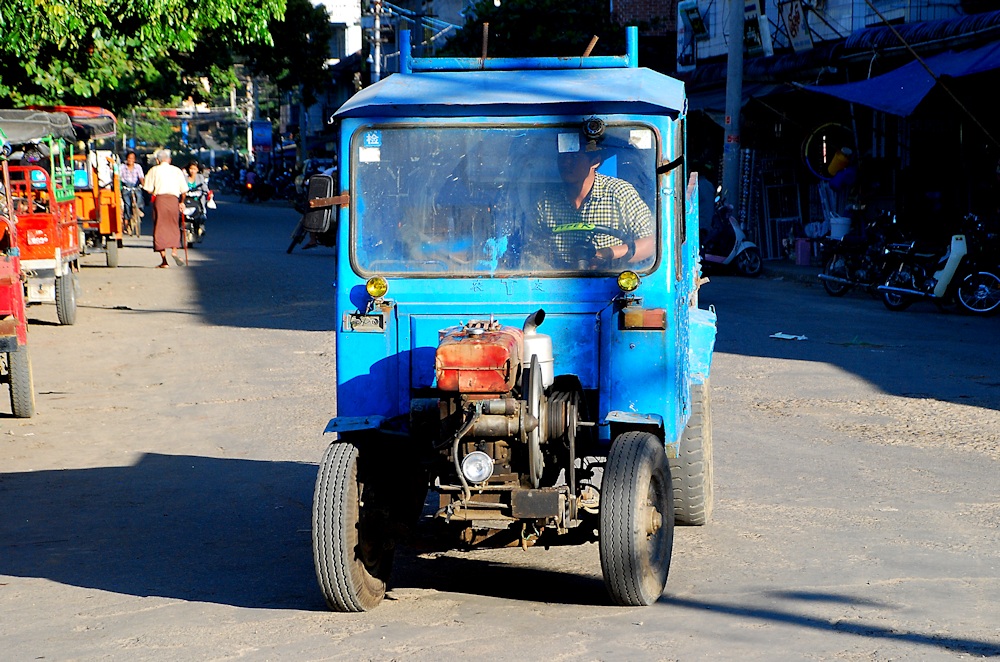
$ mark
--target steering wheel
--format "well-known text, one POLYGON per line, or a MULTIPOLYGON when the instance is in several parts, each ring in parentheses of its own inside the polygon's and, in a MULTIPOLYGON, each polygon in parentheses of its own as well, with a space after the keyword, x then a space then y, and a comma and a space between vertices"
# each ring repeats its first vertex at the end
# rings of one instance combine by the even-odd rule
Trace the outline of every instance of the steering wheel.
POLYGON ((605 235, 613 237, 617 239, 628 248, 625 255, 616 259, 626 263, 635 253, 635 244, 630 233, 620 229, 609 226, 580 222, 564 224, 553 227, 553 234, 561 234, 571 232, 581 232, 586 233, 591 237, 598 235, 605 235))

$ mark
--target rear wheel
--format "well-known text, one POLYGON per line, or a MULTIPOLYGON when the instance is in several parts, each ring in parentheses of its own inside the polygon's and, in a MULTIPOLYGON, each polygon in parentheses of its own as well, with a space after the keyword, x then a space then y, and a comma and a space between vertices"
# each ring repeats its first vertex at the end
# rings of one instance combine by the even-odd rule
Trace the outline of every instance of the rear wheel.
POLYGON ((909 307, 913 301, 909 296, 903 294, 892 292, 882 292, 882 301, 886 308, 892 311, 902 311, 909 307))
POLYGON ((676 457, 669 460, 673 490, 674 520, 681 525, 705 525, 710 519, 714 503, 713 470, 713 450, 710 384, 708 380, 701 384, 691 384, 691 415, 681 439, 676 457))
POLYGON ((58 320, 61 325, 71 325, 75 323, 77 314, 76 287, 76 272, 70 268, 68 274, 55 278, 55 294, 58 320))
POLYGON ((987 315, 995 313, 1000 307, 1000 277, 990 272, 981 271, 966 276, 959 285, 956 294, 959 304, 968 312, 979 315, 987 315))
POLYGON ((762 271, 762 258, 759 249, 755 247, 748 247, 739 254, 736 259, 738 271, 745 276, 752 277, 756 277, 760 275, 762 271))
MULTIPOLYGON (((904 293, 889 291, 882 291, 881 296, 883 303, 887 309, 894 311, 902 311, 909 307, 913 302, 913 295, 909 295, 904 293)), ((907 273, 905 277, 898 269, 890 274, 885 285, 888 287, 897 287, 904 288, 911 287, 912 280, 907 273)))
MULTIPOLYGON (((840 279, 847 280, 848 276, 847 263, 846 258, 842 255, 838 254, 834 254, 826 261, 823 271, 824 275, 840 279)), ((837 297, 845 295, 851 288, 850 284, 841 282, 822 279, 823 286, 827 293, 831 296, 837 297)))
POLYGON ((11 407, 13 415, 18 418, 31 418, 35 412, 35 393, 34 395, 32 369, 27 346, 23 345, 7 354, 7 365, 9 382, 11 407))
POLYGON ((364 483, 359 468, 359 448, 352 443, 336 442, 329 446, 320 464, 314 495, 312 531, 314 560, 318 581, 326 602, 331 609, 342 612, 358 612, 372 610, 382 601, 391 569, 393 550, 385 519, 376 512, 374 485, 364 483))
POLYGON ((599 550, 605 584, 612 601, 622 606, 640 606, 652 604, 660 597, 666 584, 672 552, 674 520, 672 490, 668 464, 662 441, 653 434, 633 431, 620 434, 612 443, 602 481, 600 512, 599 550))

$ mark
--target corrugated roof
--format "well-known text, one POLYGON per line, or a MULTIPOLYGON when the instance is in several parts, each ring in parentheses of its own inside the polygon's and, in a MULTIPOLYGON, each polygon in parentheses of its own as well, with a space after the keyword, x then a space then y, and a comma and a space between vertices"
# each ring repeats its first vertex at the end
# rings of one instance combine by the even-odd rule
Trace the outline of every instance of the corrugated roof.
MULTIPOLYGON (((894 25, 893 27, 906 42, 915 48, 947 41, 947 47, 953 48, 962 45, 956 42, 988 39, 992 37, 1000 36, 1000 10, 948 19, 894 25)), ((902 48, 899 38, 888 25, 855 31, 844 40, 844 50, 848 53, 902 48)))

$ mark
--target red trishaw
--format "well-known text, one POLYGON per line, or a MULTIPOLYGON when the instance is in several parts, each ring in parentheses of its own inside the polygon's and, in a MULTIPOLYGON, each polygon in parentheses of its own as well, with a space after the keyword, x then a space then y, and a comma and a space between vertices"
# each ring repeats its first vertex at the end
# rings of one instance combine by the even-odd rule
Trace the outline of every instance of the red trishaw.
POLYGON ((19 250, 17 244, 17 222, 13 212, 15 206, 11 191, 7 159, 12 150, 4 132, 0 128, 0 160, 2 171, 0 202, 0 355, 2 359, 3 379, 9 386, 11 407, 14 417, 27 418, 34 415, 35 405, 32 372, 28 349, 26 309, 19 250))
POLYGON ((46 302, 55 302, 59 324, 70 325, 76 321, 80 246, 76 216, 72 161, 75 133, 68 114, 60 112, 2 109, 0 113, 0 127, 7 135, 14 150, 9 168, 10 188, 18 224, 17 245, 20 251, 21 265, 27 278, 26 297, 28 305, 46 302))

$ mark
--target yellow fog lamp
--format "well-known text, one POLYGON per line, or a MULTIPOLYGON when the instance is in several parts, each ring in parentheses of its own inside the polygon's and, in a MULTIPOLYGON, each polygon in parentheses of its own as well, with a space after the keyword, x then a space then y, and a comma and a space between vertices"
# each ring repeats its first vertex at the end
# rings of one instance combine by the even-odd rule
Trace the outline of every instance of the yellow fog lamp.
POLYGON ((634 271, 627 270, 618 275, 617 282, 618 286, 623 292, 628 293, 632 292, 636 290, 640 282, 639 276, 634 271))
POLYGON ((380 276, 375 276, 368 279, 366 283, 366 292, 374 299, 380 299, 385 296, 388 290, 388 284, 385 278, 380 276))

